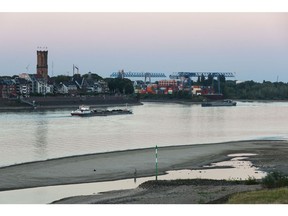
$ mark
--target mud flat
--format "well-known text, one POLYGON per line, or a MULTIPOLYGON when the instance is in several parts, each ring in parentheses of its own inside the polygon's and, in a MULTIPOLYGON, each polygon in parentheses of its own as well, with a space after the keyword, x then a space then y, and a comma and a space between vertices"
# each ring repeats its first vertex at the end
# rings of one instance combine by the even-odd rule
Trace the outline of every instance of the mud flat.
MULTIPOLYGON (((133 178, 135 169, 137 169, 137 177, 153 176, 155 172, 155 148, 149 148, 147 149, 141 149, 94 154, 68 157, 35 162, 27 163, 0 168, 0 191, 43 186, 106 181, 133 178)), ((270 171, 277 170, 288 174, 288 160, 287 156, 288 150, 288 141, 239 141, 233 142, 211 144, 191 145, 162 147, 158 148, 159 174, 163 174, 168 170, 191 169, 200 169, 205 165, 215 162, 223 161, 228 159, 227 154, 244 153, 253 153, 257 155, 249 158, 255 166, 259 167, 263 171, 270 171)))
MULTIPOLYGON (((261 189, 261 185, 247 185, 243 183, 230 182, 218 180, 193 179, 191 180, 161 181, 157 182, 147 182, 141 185, 137 189, 113 191, 94 195, 69 197, 61 200, 55 201, 56 204, 190 204, 213 203, 225 203, 229 196, 236 193, 261 189)), ((195 158, 194 163, 199 165, 212 160, 217 161, 221 158, 224 158, 227 154, 239 152, 244 153, 251 153, 258 154, 248 158, 249 160, 262 170, 268 172, 277 170, 287 174, 288 172, 287 160, 284 155, 287 154, 287 141, 244 141, 242 142, 225 143, 219 144, 214 144, 216 155, 205 156, 206 159, 201 160, 195 158)), ((203 156, 203 152, 199 150, 200 145, 196 146, 189 146, 198 154, 203 156)), ((176 169, 183 166, 189 166, 184 163, 172 166, 176 169)), ((210 152, 212 145, 205 145, 205 149, 210 152)))

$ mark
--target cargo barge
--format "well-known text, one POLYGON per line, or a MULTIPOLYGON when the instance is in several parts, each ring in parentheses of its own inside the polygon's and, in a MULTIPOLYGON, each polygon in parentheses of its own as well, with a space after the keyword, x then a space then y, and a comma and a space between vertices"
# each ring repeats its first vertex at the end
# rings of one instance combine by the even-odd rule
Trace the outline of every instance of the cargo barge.
POLYGON ((132 111, 127 109, 114 109, 110 110, 106 109, 92 109, 88 106, 81 105, 83 106, 78 106, 80 107, 76 110, 71 112, 71 116, 79 116, 83 117, 90 116, 102 116, 119 115, 128 114, 132 114, 132 111))

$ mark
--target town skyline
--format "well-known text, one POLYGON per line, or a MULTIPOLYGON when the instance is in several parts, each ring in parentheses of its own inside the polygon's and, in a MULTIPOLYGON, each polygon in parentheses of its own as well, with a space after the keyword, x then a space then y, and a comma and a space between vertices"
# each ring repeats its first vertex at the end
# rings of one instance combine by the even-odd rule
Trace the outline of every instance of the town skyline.
POLYGON ((71 76, 73 65, 77 65, 81 74, 85 74, 89 72, 96 73, 103 77, 109 77, 111 73, 121 70, 139 72, 156 72, 165 73, 167 77, 174 72, 188 71, 213 72, 235 72, 237 80, 276 81, 288 82, 288 64, 286 60, 288 53, 288 13, 0 13, 0 22, 4 31, 3 38, 5 42, 0 52, 1 62, 0 76, 6 75, 10 76, 22 73, 36 73, 36 51, 46 48, 49 52, 48 63, 48 76, 67 75, 71 76))

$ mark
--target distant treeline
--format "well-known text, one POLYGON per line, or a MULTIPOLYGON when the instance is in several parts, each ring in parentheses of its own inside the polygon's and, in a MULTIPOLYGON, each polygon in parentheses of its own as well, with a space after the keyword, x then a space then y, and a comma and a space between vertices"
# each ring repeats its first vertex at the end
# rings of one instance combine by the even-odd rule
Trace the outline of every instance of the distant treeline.
POLYGON ((259 83, 252 81, 248 81, 240 83, 235 84, 237 83, 234 81, 226 81, 225 83, 221 83, 222 88, 222 92, 225 98, 238 99, 264 100, 287 100, 288 98, 288 83, 278 82, 263 81, 263 83, 259 83))

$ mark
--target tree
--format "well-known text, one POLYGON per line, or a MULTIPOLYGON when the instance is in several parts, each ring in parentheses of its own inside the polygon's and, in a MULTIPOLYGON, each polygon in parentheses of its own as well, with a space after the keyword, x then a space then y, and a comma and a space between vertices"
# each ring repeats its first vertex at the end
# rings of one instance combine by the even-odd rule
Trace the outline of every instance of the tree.
POLYGON ((115 93, 117 87, 116 84, 115 79, 111 78, 107 78, 104 80, 108 83, 108 87, 110 91, 111 92, 115 93))
POLYGON ((123 78, 107 78, 104 80, 108 83, 108 87, 111 92, 116 93, 126 94, 130 94, 134 93, 134 91, 133 82, 130 80, 126 78, 122 79, 123 78))
POLYGON ((60 76, 53 77, 54 81, 59 84, 59 83, 64 82, 71 80, 71 77, 70 76, 62 75, 58 75, 60 76))
POLYGON ((104 79, 100 76, 98 74, 89 72, 88 74, 85 74, 81 77, 84 77, 86 79, 90 78, 94 80, 98 80, 96 81, 101 80, 102 80, 104 79))
POLYGON ((125 87, 125 94, 130 94, 134 93, 134 87, 132 82, 128 82, 126 83, 124 89, 125 87))

